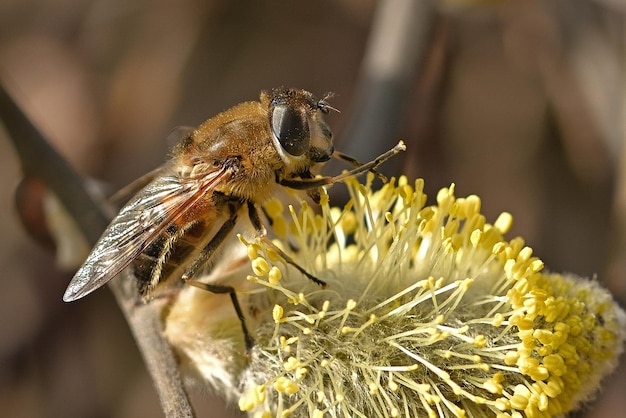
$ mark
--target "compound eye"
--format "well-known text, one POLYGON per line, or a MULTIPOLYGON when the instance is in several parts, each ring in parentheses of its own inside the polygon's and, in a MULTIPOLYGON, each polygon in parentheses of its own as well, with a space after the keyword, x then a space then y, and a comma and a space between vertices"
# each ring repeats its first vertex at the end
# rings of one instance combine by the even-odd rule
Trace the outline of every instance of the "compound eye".
POLYGON ((285 151, 294 156, 300 156, 307 152, 310 146, 310 134, 308 122, 305 114, 287 105, 277 105, 273 108, 271 121, 272 131, 275 137, 279 142, 285 151))

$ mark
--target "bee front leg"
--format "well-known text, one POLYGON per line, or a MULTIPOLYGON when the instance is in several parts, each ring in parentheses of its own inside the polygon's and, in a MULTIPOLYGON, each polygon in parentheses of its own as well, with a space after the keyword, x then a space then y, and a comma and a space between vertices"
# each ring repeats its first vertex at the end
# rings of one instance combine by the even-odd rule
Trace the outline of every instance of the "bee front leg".
POLYGON ((241 325, 244 336, 246 352, 250 352, 254 344, 254 341, 249 332, 246 325, 246 320, 236 295, 236 290, 230 286, 211 284, 192 279, 206 264, 211 258, 222 243, 225 238, 229 236, 237 222, 237 212, 241 206, 241 203, 229 205, 230 211, 230 217, 220 228, 215 235, 203 249, 198 257, 191 266, 182 276, 182 280, 186 283, 192 286, 217 294, 221 294, 228 293, 241 325))
POLYGON ((247 201, 249 218, 251 222, 258 234, 260 239, 269 247, 276 251, 285 262, 293 266, 310 280, 324 288, 326 287, 326 283, 308 272, 294 261, 291 257, 273 243, 267 236, 267 230, 262 223, 257 210, 253 202, 247 201))
MULTIPOLYGON (((335 150, 332 155, 334 158, 342 160, 347 162, 356 168, 359 168, 365 164, 360 162, 357 159, 341 152, 335 150)), ((371 168, 369 171, 374 174, 385 184, 388 180, 386 176, 378 171, 374 168, 371 168)))
MULTIPOLYGON (((406 150, 406 146, 402 140, 397 145, 388 151, 382 154, 375 159, 367 163, 362 164, 351 170, 336 176, 330 177, 329 176, 314 178, 282 178, 278 179, 278 183, 287 187, 300 190, 305 190, 333 184, 346 179, 347 178, 363 174, 369 171, 376 173, 375 169, 389 159, 397 154, 406 150)), ((351 157, 346 157, 347 161, 351 161, 351 157)), ((338 156, 338 158, 344 158, 339 156, 338 156)))

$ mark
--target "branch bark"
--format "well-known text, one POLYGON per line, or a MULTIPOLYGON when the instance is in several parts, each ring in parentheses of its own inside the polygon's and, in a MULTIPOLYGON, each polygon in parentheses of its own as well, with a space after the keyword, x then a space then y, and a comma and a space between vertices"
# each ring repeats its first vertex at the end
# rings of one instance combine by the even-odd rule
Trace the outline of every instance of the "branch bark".
MULTIPOLYGON (((0 83, 0 117, 19 158, 25 175, 37 178, 52 192, 57 196, 79 227, 81 231, 93 246, 109 223, 104 211, 87 192, 83 182, 75 171, 49 143, 42 134, 22 111, 7 91, 3 83, 0 83)), ((146 304, 142 302, 134 286, 125 285, 135 280, 127 269, 117 278, 109 282, 118 304, 123 312, 157 391, 165 417, 191 417, 195 416, 187 394, 184 389, 176 359, 168 343, 163 337, 161 316, 165 300, 156 300, 146 304)))

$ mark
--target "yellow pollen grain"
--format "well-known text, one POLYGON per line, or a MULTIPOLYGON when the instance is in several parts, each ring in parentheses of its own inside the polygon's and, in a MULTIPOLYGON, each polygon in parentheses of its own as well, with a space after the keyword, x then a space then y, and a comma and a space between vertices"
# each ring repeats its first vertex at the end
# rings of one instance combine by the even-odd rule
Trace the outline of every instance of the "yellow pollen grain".
POLYGON ((388 386, 390 390, 394 392, 398 391, 399 387, 399 386, 393 379, 391 375, 388 381, 388 386))
POLYGON ((301 366, 301 363, 294 357, 289 357, 287 361, 283 363, 283 366, 286 371, 291 371, 301 366))
POLYGON ((530 392, 526 386, 520 384, 515 387, 514 391, 514 395, 511 397, 510 402, 512 409, 523 410, 527 407, 529 402, 530 392))
POLYGON ((533 251, 531 247, 524 247, 520 252, 518 256, 518 261, 528 261, 532 255, 533 251))
POLYGON ((548 396, 552 398, 554 398, 561 394, 564 388, 564 383, 560 380, 556 380, 559 378, 551 378, 544 389, 544 393, 548 396))
POLYGON ((256 406, 252 400, 246 397, 241 397, 238 402, 238 405, 239 409, 243 412, 250 411, 256 406))
POLYGON ((478 246, 481 241, 483 234, 482 230, 476 229, 470 234, 470 241, 472 245, 474 248, 478 247, 478 246))
POLYGON ((484 348, 487 343, 487 340, 485 336, 483 335, 479 335, 475 337, 474 338, 472 342, 473 344, 476 348, 484 348))
MULTIPOLYGON (((256 244, 248 243, 244 241, 242 241, 246 246, 247 255, 250 260, 253 260, 259 257, 259 252, 260 246, 256 244)), ((244 239, 240 236, 239 235, 241 241, 242 240, 244 239)))
POLYGON ((372 382, 368 384, 369 392, 370 395, 375 395, 379 393, 379 386, 375 383, 372 382))
POLYGON ((470 195, 465 198, 465 203, 464 207, 465 211, 465 217, 469 218, 480 212, 481 206, 481 199, 476 195, 470 195))
MULTIPOLYGON (((280 321, 283 317, 284 311, 283 307, 279 305, 275 305, 272 311, 272 315, 275 322, 280 322, 280 321)), ((280 337, 283 338, 285 337, 280 337)))
POLYGON ((256 400, 257 404, 263 403, 266 399, 267 394, 266 393, 266 387, 263 383, 263 385, 259 385, 255 388, 254 389, 254 393, 256 397, 256 400))
POLYGON ((299 387, 296 383, 285 377, 279 377, 273 384, 274 389, 279 392, 291 395, 296 393, 299 391, 299 387))
POLYGON ((269 273, 270 269, 268 262, 262 257, 258 257, 253 260, 251 264, 254 274, 260 277, 267 275, 269 273))
POLYGON ((519 352, 515 351, 508 351, 505 355, 504 361, 507 366, 515 365, 520 357, 519 352))
POLYGON ((537 405, 538 409, 541 411, 547 411, 549 404, 549 400, 547 396, 547 395, 542 393, 542 394, 539 395, 539 399, 537 405))
POLYGON ((497 327, 501 326, 504 321, 505 318, 503 314, 499 313, 496 313, 493 318, 492 323, 493 326, 497 327))
MULTIPOLYGON (((265 248, 266 253, 269 260, 273 262, 276 262, 281 260, 281 256, 272 248, 265 248)), ((279 243, 275 240, 274 239, 273 243, 278 246, 280 247, 279 243)))
POLYGON ((498 242, 494 244, 492 248, 492 254, 497 255, 505 251, 506 249, 506 244, 502 242, 498 242))
POLYGON ((531 262, 530 269, 535 273, 540 271, 544 268, 544 264, 542 260, 541 260, 538 259, 531 262))
POLYGON ((502 394, 503 388, 503 386, 494 379, 488 379, 482 384, 483 388, 493 394, 502 394))
POLYGON ((537 381, 541 381, 545 380, 549 377, 549 373, 546 367, 537 366, 530 369, 527 373, 533 380, 537 381))
POLYGON ((502 411, 510 410, 511 409, 511 405, 508 399, 502 397, 495 400, 494 406, 498 409, 502 411))
POLYGON ((567 370, 567 368, 563 359, 560 355, 556 354, 552 354, 547 356, 543 358, 543 363, 548 370, 553 374, 557 376, 561 376, 565 374, 567 370))
POLYGON ((296 369, 296 371, 295 375, 297 380, 301 380, 308 372, 308 369, 305 367, 300 367, 296 369))
POLYGON ((317 391, 316 394, 316 401, 319 403, 323 402, 326 398, 325 393, 322 391, 317 391))
POLYGON ((268 274, 268 279, 271 285, 277 285, 280 281, 282 277, 282 273, 280 269, 278 267, 274 266, 270 269, 270 270, 268 274))
POLYGON ((506 212, 502 212, 498 217, 494 223, 494 227, 502 234, 503 234, 507 233, 510 229, 512 225, 513 221, 513 217, 510 213, 506 212))

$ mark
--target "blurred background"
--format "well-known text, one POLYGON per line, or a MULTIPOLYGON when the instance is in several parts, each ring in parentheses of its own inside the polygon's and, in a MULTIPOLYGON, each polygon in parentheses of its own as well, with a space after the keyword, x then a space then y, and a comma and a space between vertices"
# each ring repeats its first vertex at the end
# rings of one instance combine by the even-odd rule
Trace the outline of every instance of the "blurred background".
MULTIPOLYGON (((165 162, 170 145, 165 138, 176 125, 196 125, 218 112, 246 100, 256 100, 260 90, 284 85, 308 89, 319 96, 334 91, 331 104, 342 111, 327 118, 335 134, 336 148, 366 161, 403 138, 409 151, 381 168, 385 174, 424 178, 429 196, 454 181, 458 195, 479 194, 489 221, 505 210, 516 218, 510 237, 521 235, 552 271, 572 272, 602 281, 623 305, 626 300, 626 181, 624 141, 625 2, 620 0, 426 1, 321 0, 304 3, 282 0, 267 2, 184 0, 3 0, 0 4, 0 77, 23 109, 81 175, 101 180, 111 192, 165 162)), ((34 241, 20 224, 15 205, 15 190, 21 179, 20 164, 4 132, 0 127, 0 314, 0 412, 5 417, 114 417, 161 416, 159 403, 123 318, 110 292, 103 290, 70 305, 60 299, 76 267, 59 268, 52 252, 34 241)), ((619 417, 625 409, 626 370, 621 367, 595 402, 577 417, 619 417)), ((199 416, 232 417, 240 415, 203 390, 192 394, 199 416)), ((342 169, 334 164, 324 172, 342 169)))

